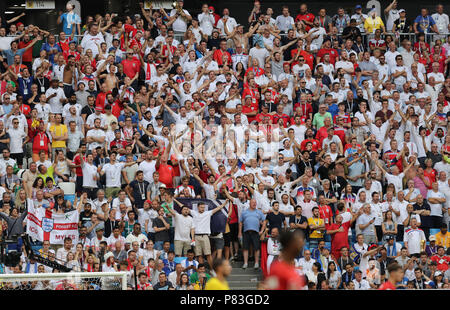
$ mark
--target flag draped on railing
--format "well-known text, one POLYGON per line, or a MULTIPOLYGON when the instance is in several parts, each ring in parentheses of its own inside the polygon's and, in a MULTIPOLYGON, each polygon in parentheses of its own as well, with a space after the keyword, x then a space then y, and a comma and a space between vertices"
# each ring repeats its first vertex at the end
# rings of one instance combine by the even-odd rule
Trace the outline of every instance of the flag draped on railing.
POLYGON ((78 243, 78 225, 79 213, 77 210, 61 214, 57 214, 48 209, 41 207, 36 209, 33 205, 28 206, 27 225, 27 234, 33 239, 41 241, 50 241, 50 244, 54 245, 63 244, 64 238, 69 237, 72 239, 73 244, 78 243))

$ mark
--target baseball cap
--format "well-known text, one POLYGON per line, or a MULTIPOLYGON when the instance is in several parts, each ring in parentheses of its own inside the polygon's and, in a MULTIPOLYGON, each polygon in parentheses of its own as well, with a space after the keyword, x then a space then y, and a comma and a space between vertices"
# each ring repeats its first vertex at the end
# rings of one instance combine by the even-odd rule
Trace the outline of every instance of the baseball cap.
POLYGON ((121 133, 121 130, 120 129, 116 129, 115 131, 114 129, 114 133, 121 133))
POLYGON ((100 106, 96 106, 95 110, 100 111, 102 111, 102 108, 100 106))
POLYGON ((164 184, 162 184, 158 187, 161 188, 166 188, 168 187, 164 184))
POLYGON ((405 9, 400 9, 398 12, 400 13, 405 12, 406 12, 405 9))
POLYGON ((355 8, 355 10, 360 9, 362 9, 362 6, 360 5, 356 5, 355 8))
POLYGON ((425 284, 431 286, 433 289, 435 287, 435 283, 432 281, 429 281, 425 282, 425 284))
POLYGON ((387 241, 392 240, 394 240, 394 236, 392 235, 387 235, 386 238, 387 241))
POLYGON ((436 241, 436 237, 434 235, 430 235, 429 238, 430 243, 432 241, 436 241))

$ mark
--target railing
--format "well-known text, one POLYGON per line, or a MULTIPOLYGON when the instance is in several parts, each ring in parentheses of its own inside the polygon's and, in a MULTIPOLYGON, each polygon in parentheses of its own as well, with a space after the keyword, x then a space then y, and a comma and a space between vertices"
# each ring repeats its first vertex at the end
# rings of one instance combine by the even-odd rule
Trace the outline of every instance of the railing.
MULTIPOLYGON (((438 34, 434 33, 425 33, 425 40, 428 44, 434 45, 435 40, 440 39, 444 43, 446 39, 450 34, 450 33, 442 33, 438 34)), ((417 35, 414 33, 385 33, 380 36, 384 39, 387 35, 391 35, 394 39, 402 38, 406 38, 414 44, 417 40, 417 35)), ((368 49, 368 44, 369 40, 373 38, 375 34, 360 34, 363 38, 363 43, 368 49)), ((184 34, 174 34, 174 38, 180 42, 184 41, 184 34)), ((83 35, 74 35, 74 39, 77 43, 81 42, 83 35)), ((287 36, 286 32, 278 34, 282 37, 287 36)), ((57 43, 59 40, 59 35, 54 34, 57 43)), ((337 34, 337 37, 342 37, 342 34, 337 34)), ((398 47, 399 44, 400 46, 400 42, 396 42, 398 47)))

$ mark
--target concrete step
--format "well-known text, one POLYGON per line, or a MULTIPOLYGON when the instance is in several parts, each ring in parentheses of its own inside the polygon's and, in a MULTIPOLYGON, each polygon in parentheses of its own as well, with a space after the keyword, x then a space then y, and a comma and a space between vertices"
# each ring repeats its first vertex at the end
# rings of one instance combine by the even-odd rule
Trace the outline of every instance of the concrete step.
POLYGON ((228 278, 228 282, 230 289, 235 290, 256 290, 258 282, 260 282, 263 277, 261 269, 256 270, 253 268, 255 263, 250 261, 246 269, 242 269, 243 262, 232 262, 232 268, 233 266, 232 272, 228 278))

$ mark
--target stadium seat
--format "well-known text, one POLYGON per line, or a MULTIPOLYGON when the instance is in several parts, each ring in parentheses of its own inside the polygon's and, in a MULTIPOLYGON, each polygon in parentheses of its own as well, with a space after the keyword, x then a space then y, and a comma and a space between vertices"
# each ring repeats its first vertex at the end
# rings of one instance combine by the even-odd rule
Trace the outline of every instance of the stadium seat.
MULTIPOLYGON (((75 199, 76 195, 74 194, 72 195, 64 195, 64 200, 69 201, 72 203, 73 206, 75 199)), ((76 207, 75 205, 74 208, 76 207)))
POLYGON ((440 232, 440 229, 432 228, 430 230, 430 236, 433 235, 434 235, 440 232))
POLYGON ((75 183, 73 182, 59 182, 58 185, 60 189, 64 191, 64 195, 74 195, 75 193, 75 183))
POLYGON ((182 261, 186 259, 186 257, 175 257, 174 260, 175 264, 181 263, 182 261))

